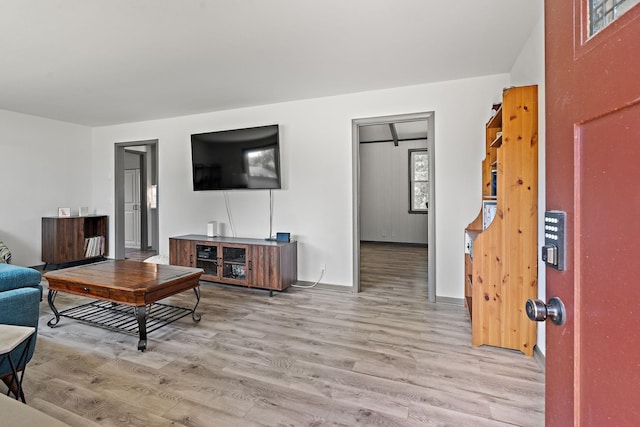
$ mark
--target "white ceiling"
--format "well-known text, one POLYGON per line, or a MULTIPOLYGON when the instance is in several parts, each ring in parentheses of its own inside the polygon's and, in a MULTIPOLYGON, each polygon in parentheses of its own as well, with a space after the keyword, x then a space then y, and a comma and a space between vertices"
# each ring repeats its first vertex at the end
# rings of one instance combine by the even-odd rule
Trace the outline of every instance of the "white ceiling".
POLYGON ((133 0, 0 0, 0 109, 14 111, 92 126, 131 122, 294 100, 509 72, 539 17, 541 0, 133 0))

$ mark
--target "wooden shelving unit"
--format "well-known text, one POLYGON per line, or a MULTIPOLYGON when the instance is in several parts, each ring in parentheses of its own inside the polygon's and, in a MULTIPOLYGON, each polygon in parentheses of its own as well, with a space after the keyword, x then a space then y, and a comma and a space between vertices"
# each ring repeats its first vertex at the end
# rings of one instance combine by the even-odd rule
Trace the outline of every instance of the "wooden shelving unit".
POLYGON ((48 264, 62 264, 104 257, 108 254, 108 215, 89 215, 87 216, 61 217, 42 217, 42 261, 48 264))
POLYGON ((519 350, 531 357, 536 341, 536 324, 528 319, 525 310, 526 299, 537 297, 537 266, 538 130, 537 86, 527 86, 504 89, 502 106, 486 125, 486 155, 482 165, 482 191, 483 207, 478 215, 466 228, 465 271, 464 278, 465 302, 470 314, 472 325, 472 342, 473 346, 490 345, 519 350), (485 203, 490 200, 497 202, 495 216, 486 228, 483 220, 485 203))

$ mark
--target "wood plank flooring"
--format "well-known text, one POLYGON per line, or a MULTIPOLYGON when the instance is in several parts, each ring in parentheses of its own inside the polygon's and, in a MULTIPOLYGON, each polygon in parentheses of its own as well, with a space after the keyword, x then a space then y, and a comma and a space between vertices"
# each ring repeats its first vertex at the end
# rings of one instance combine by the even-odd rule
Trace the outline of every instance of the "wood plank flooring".
MULTIPOLYGON (((362 244, 362 292, 357 295, 329 290, 292 288, 271 298, 264 291, 202 283, 200 307, 202 321, 195 325, 189 317, 150 334, 146 353, 136 351, 137 337, 109 331, 63 318, 55 329, 45 325, 52 315, 45 301, 41 306, 41 319, 36 352, 26 371, 24 382, 28 404, 73 426, 369 426, 544 426, 544 376, 534 360, 514 351, 488 347, 473 348, 470 344, 470 324, 464 307, 426 302, 427 248, 382 244, 362 244)), ((172 304, 192 306, 194 299, 192 291, 170 298, 172 304)), ((55 304, 61 309, 83 299, 59 293, 55 304)))
POLYGON ((129 259, 133 260, 142 261, 152 256, 157 255, 157 251, 151 250, 141 250, 134 248, 125 248, 125 259, 129 259))

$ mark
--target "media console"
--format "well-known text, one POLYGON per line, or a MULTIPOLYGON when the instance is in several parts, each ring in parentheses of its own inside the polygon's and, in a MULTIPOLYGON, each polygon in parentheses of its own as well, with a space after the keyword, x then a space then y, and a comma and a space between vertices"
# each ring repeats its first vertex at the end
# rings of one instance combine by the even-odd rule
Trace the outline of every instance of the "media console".
POLYGON ((203 235, 185 235, 169 238, 169 264, 200 268, 204 270, 201 280, 266 289, 273 295, 273 291, 282 291, 297 281, 297 242, 270 241, 258 239, 225 237, 210 237, 203 235))

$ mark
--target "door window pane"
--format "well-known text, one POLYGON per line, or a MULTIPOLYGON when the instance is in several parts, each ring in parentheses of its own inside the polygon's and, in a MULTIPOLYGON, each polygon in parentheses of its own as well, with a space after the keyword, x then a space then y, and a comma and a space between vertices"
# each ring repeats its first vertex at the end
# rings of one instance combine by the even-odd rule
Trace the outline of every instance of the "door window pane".
POLYGON ((640 0, 588 0, 589 16, 589 36, 593 36, 635 5, 639 3, 640 0))

